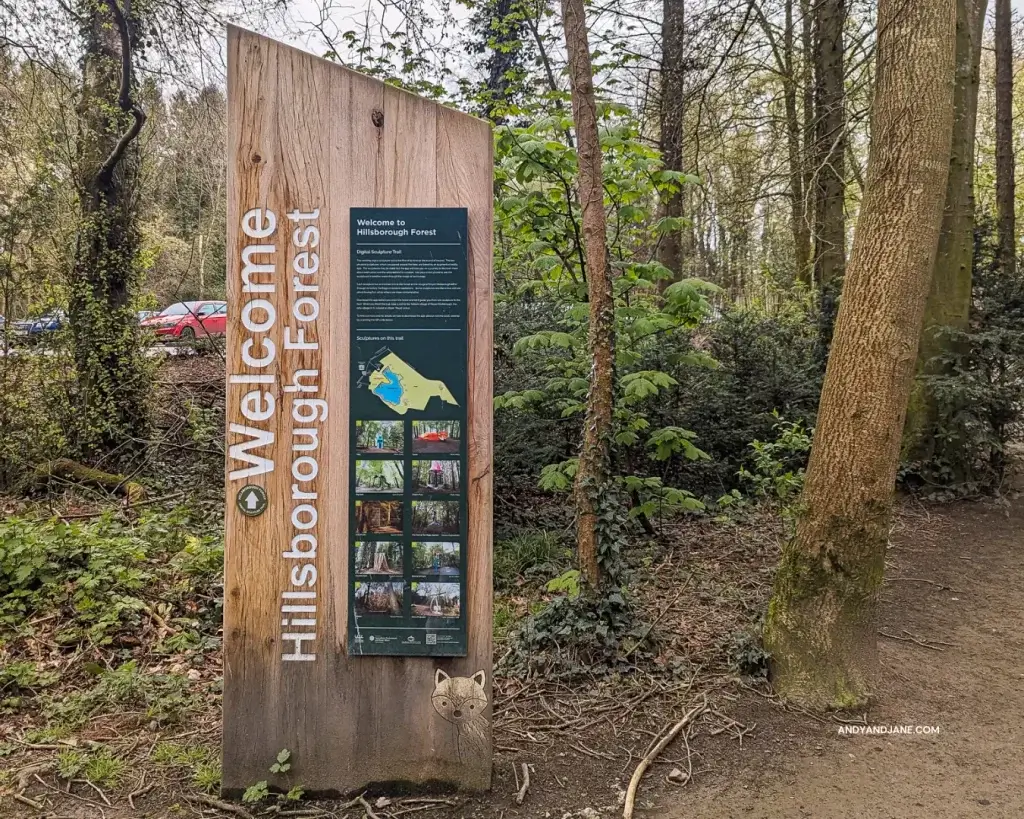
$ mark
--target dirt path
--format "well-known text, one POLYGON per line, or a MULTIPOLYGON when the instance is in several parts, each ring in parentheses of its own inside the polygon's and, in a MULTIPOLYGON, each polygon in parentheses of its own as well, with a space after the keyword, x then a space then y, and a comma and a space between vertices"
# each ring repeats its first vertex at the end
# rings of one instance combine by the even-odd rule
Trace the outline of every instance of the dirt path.
POLYGON ((868 724, 939 726, 939 735, 839 736, 837 722, 818 723, 766 703, 747 716, 764 726, 745 741, 742 753, 733 747, 694 788, 681 791, 676 807, 660 815, 667 819, 690 819, 810 817, 826 819, 930 819, 980 817, 1024 817, 1024 501, 1018 499, 1009 509, 990 505, 957 505, 936 513, 910 510, 900 521, 889 560, 889 579, 884 594, 884 632, 899 637, 918 639, 942 650, 928 649, 912 642, 881 637, 883 676, 877 703, 866 716, 868 724))

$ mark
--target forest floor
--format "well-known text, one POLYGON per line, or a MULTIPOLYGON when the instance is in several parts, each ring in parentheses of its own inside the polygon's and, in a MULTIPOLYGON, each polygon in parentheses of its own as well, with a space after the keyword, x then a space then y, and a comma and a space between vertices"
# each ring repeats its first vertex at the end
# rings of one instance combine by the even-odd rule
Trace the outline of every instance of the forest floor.
POLYGON ((826 819, 956 819, 1024 816, 1024 574, 1024 502, 1017 500, 1008 507, 969 503, 904 511, 890 553, 883 603, 882 676, 876 704, 865 716, 871 726, 936 726, 938 735, 839 735, 837 722, 785 712, 768 703, 743 703, 736 718, 759 723, 744 744, 744 753, 705 745, 710 771, 674 798, 675 806, 658 815, 668 819, 697 816, 707 819, 772 819, 812 817, 826 819))
MULTIPOLYGON (((631 548, 637 576, 630 588, 650 629, 631 673, 565 685, 540 679, 496 678, 493 708, 495 758, 493 790, 487 795, 367 793, 366 799, 379 819, 598 819, 620 815, 629 778, 650 746, 689 709, 706 702, 708 707, 658 758, 640 785, 636 816, 663 819, 745 817, 899 817, 1024 817, 1024 652, 1024 500, 931 506, 904 502, 894 524, 883 603, 882 684, 869 712, 822 718, 786 706, 773 697, 763 678, 740 675, 737 668, 760 659, 752 634, 765 605, 784 527, 776 516, 753 510, 729 520, 691 519, 665 528, 658 539, 631 548), (938 735, 838 735, 846 725, 937 725, 938 735), (530 787, 517 805, 523 764, 530 766, 530 787)), ((154 588, 147 604, 152 616, 111 648, 66 649, 44 634, 58 613, 41 617, 35 637, 0 647, 0 663, 25 660, 62 671, 58 683, 0 720, 0 817, 100 819, 259 816, 364 819, 365 806, 343 802, 228 804, 216 800, 221 664, 216 627, 200 646, 168 649, 167 630, 183 629, 189 613, 216 604, 214 596, 171 604, 181 608, 158 609, 164 589, 154 588), (135 670, 106 672, 129 657, 135 670), (77 720, 70 719, 68 703, 78 703, 77 720), (117 691, 136 699, 119 703, 117 691), (152 718, 153 702, 163 716, 152 718)), ((537 583, 514 582, 496 595, 496 660, 508 650, 508 630, 537 598, 537 583)))

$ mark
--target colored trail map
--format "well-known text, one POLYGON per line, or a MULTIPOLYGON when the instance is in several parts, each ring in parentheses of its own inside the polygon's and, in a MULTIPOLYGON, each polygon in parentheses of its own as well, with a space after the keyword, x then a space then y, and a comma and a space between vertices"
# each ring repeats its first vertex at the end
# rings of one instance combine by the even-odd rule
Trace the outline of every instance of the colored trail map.
POLYGON ((390 350, 383 350, 371 360, 365 380, 370 391, 387 406, 402 416, 409 410, 424 410, 432 397, 437 397, 447 404, 457 405, 457 401, 443 381, 427 379, 411 366, 390 350))

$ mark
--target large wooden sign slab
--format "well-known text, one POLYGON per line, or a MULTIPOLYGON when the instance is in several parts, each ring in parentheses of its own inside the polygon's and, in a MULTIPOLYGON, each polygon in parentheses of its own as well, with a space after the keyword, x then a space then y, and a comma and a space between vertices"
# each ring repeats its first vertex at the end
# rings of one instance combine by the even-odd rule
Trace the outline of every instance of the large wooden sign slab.
POLYGON ((470 789, 488 789, 491 775, 491 352, 492 137, 488 124, 268 39, 231 27, 228 34, 228 301, 224 742, 223 789, 234 796, 261 779, 282 790, 297 785, 313 795, 343 794, 373 783, 449 783, 470 789), (272 775, 270 767, 285 748, 290 752, 288 771, 272 775))

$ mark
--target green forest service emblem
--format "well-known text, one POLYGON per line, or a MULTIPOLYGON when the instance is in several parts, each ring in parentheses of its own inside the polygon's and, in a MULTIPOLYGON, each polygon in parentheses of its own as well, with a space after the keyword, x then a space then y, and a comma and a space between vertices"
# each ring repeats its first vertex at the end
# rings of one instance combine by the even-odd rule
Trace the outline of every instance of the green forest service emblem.
POLYGON ((267 509, 268 503, 268 497, 266 491, 263 487, 256 485, 249 484, 242 487, 238 492, 236 496, 236 504, 239 510, 245 515, 251 517, 255 517, 260 515, 267 509))

